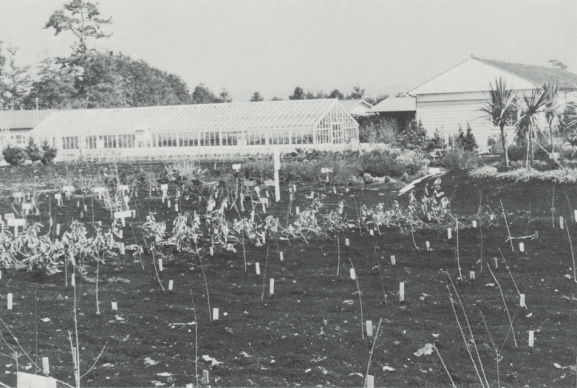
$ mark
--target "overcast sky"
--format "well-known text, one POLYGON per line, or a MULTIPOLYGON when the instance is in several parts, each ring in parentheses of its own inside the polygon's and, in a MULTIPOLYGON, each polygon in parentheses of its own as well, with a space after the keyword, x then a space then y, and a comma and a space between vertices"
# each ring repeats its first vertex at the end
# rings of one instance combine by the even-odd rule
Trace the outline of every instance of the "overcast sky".
MULTIPOLYGON (((95 47, 128 55, 146 61, 153 66, 181 76, 191 89, 202 81, 216 93, 226 87, 235 101, 247 101, 255 90, 269 99, 275 96, 286 98, 297 85, 312 91, 339 89, 349 93, 354 85, 361 85, 371 96, 409 90, 468 58, 472 54, 478 57, 545 66, 548 60, 557 59, 568 65, 570 71, 577 73, 577 1, 463 1, 277 0, 99 0, 99 8, 103 16, 112 16, 114 23, 106 29, 114 36, 91 43, 95 47)), ((19 63, 35 67, 44 57, 69 55, 72 38, 65 33, 58 36, 42 28, 52 13, 61 7, 63 0, 0 0, 0 38, 5 44, 19 47, 19 63)))

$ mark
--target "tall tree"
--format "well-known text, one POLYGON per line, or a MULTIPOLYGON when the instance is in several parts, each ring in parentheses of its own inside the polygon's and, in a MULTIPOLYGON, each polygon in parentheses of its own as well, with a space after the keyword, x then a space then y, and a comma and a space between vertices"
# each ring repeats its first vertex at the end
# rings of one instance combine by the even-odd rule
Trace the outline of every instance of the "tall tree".
POLYGON ((99 5, 83 0, 73 0, 63 5, 63 9, 54 12, 49 19, 44 28, 53 28, 56 36, 63 32, 71 32, 77 39, 73 47, 73 53, 77 55, 82 55, 88 51, 88 44, 87 42, 89 38, 98 39, 111 36, 113 34, 106 34, 101 28, 112 23, 112 18, 105 19, 100 17, 100 13, 97 7, 99 5))
POLYGON ((365 89, 363 89, 358 85, 357 85, 353 87, 353 91, 347 96, 347 99, 361 99, 363 98, 365 93, 365 89))
POLYGON ((255 91, 250 100, 252 102, 256 102, 263 101, 264 99, 260 94, 258 91, 256 93, 255 91))
POLYGON ((196 86, 192 94, 192 104, 202 104, 215 103, 220 102, 219 98, 203 83, 201 83, 197 86, 196 86))
POLYGON ((330 99, 336 98, 340 100, 344 99, 344 95, 337 89, 333 89, 335 90, 331 91, 327 97, 328 98, 332 98, 330 99))
POLYGON ((7 62, 0 81, 2 83, 3 95, 1 96, 3 105, 7 105, 13 109, 24 109, 24 100, 29 91, 31 80, 29 73, 29 66, 22 67, 16 64, 16 59, 18 48, 14 47, 8 47, 7 51, 9 55, 7 62))
POLYGON ((224 87, 219 95, 218 102, 224 103, 228 103, 232 102, 232 98, 229 93, 224 87))
POLYGON ((56 64, 54 59, 48 58, 43 60, 38 68, 38 78, 32 83, 31 90, 25 100, 26 109, 35 109, 36 98, 38 98, 38 105, 40 109, 70 109, 75 107, 74 94, 75 96, 74 77, 70 68, 56 64))
POLYGON ((290 96, 289 97, 290 100, 304 100, 306 97, 304 90, 301 87, 297 86, 294 90, 293 94, 290 96))
POLYGON ((505 167, 509 167, 509 163, 506 138, 505 127, 514 125, 516 121, 517 109, 515 102, 517 91, 508 86, 506 80, 502 78, 498 78, 495 82, 490 84, 490 93, 480 110, 489 121, 500 128, 501 140, 504 156, 505 167))
POLYGON ((556 67, 562 69, 567 69, 568 67, 567 65, 560 61, 556 60, 549 60, 548 62, 554 67, 556 67))

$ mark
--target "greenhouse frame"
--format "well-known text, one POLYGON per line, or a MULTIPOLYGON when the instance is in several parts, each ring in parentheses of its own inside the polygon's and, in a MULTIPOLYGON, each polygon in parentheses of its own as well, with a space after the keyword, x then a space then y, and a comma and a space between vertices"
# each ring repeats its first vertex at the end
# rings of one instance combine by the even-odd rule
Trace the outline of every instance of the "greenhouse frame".
POLYGON ((183 156, 203 156, 272 153, 274 147, 286 152, 298 148, 311 148, 333 150, 343 149, 358 145, 359 135, 358 124, 336 99, 319 99, 315 100, 295 100, 148 107, 56 111, 31 131, 29 135, 39 142, 47 141, 59 150, 59 160, 73 159, 81 157, 91 159, 104 159, 108 158, 135 159, 173 158, 183 156))

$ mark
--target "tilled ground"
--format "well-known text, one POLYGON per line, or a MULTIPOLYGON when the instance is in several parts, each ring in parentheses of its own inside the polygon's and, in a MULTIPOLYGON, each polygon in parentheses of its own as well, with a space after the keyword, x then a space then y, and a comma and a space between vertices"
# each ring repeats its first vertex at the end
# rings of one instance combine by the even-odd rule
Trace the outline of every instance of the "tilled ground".
MULTIPOLYGON (((577 191, 573 185, 556 185, 554 226, 551 217, 553 185, 544 183, 527 184, 469 179, 463 174, 448 174, 442 178, 444 192, 452 198, 452 208, 464 227, 459 232, 458 251, 464 280, 458 280, 456 231, 449 241, 446 230, 434 227, 416 232, 413 238, 396 230, 383 230, 373 236, 354 228, 340 235, 340 269, 338 265, 337 239, 303 241, 269 241, 265 247, 247 246, 248 272, 244 271, 242 247, 237 244, 237 253, 219 252, 204 261, 211 308, 219 308, 219 320, 211 322, 203 276, 196 258, 180 253, 168 253, 160 277, 165 289, 173 279, 174 291, 162 291, 156 277, 151 256, 121 256, 102 265, 99 289, 101 315, 96 314, 95 285, 85 279, 77 283, 82 375, 87 371, 106 344, 97 365, 83 379, 83 386, 114 387, 181 386, 196 382, 195 371, 209 370, 212 386, 362 386, 373 344, 374 352, 368 373, 375 376, 375 386, 449 386, 451 382, 437 353, 419 356, 414 354, 427 344, 434 344, 457 386, 479 386, 479 377, 496 386, 558 386, 575 386, 575 371, 565 367, 576 365, 577 292, 567 231, 559 229, 558 216, 565 216, 571 236, 577 236, 571 203, 577 203, 577 191), (454 305, 478 370, 477 374, 459 330, 446 286, 449 273, 462 300, 480 357, 479 363, 460 305, 454 305), (481 204, 492 208, 497 217, 493 226, 470 227, 481 204), (528 236, 538 231, 539 239, 516 240, 512 251, 499 201, 505 209, 512 237, 528 236), (527 309, 519 307, 519 296, 498 250, 503 252, 520 293, 526 294, 527 309), (357 283, 348 276, 352 264, 355 268, 362 299, 362 318, 357 283), (376 340, 366 336, 365 320, 372 320, 376 340), (401 305, 398 299, 399 282, 405 283, 405 303, 401 305), (513 323, 513 334, 498 286, 502 289, 513 323), (528 330, 535 330, 535 347, 528 347, 528 330), (274 298, 267 293, 271 277, 275 279, 274 298), (202 361, 204 354, 216 359, 218 366, 202 361), (498 285, 486 267, 491 263, 498 285), (518 241, 525 243, 525 253, 519 252, 518 241), (260 264, 261 276, 255 274, 255 262, 260 264), (118 303, 118 311, 110 310, 113 301, 118 303), (196 342, 200 361, 195 366, 196 342), (395 255, 396 265, 390 265, 390 255, 395 255), (469 279, 469 271, 475 271, 476 279, 469 279), (344 247, 344 238, 350 239, 350 247, 344 247), (499 349, 498 365, 493 344, 499 349), (195 332, 193 302, 197 315, 195 332), (432 250, 424 250, 428 240, 432 250)), ((0 282, 1 316, 33 361, 49 356, 52 376, 73 384, 73 372, 68 333, 73 330, 73 288, 65 287, 63 274, 38 279, 25 272, 3 271, 0 282), (6 294, 14 294, 14 310, 6 311, 6 294)), ((353 215, 361 204, 391 203, 400 185, 339 187, 336 194, 326 189, 325 206, 333 208, 344 199, 346 212, 353 215)), ((124 230, 125 244, 142 243, 139 228, 150 208, 158 220, 172 221, 177 213, 156 197, 149 199, 144 191, 139 193, 136 219, 129 219, 124 230)), ((0 344, 1 382, 15 387, 16 363, 8 346, 19 348, 5 326, 1 329, 5 342, 0 344)), ((79 196, 59 207, 52 205, 56 223, 61 223, 63 233, 72 219, 80 219, 79 196)), ((100 220, 110 224, 110 213, 85 198, 88 209, 83 221, 100 220)), ((302 210, 310 203, 309 192, 320 188, 300 185, 294 201, 302 210)), ((285 199, 268 210, 285 223, 288 203, 285 199)), ((2 181, 8 184, 11 179, 23 179, 16 168, 2 171, 2 181)), ((180 201, 181 210, 199 210, 198 198, 180 201)), ((18 370, 34 373, 29 358, 19 355, 18 370)), ((47 225, 47 202, 38 220, 47 225)), ((87 262, 88 278, 94 278, 95 265, 87 262)), ((1 213, 9 212, 6 201, 0 205, 1 213)), ((283 186, 283 199, 288 198, 288 187, 283 186)), ((40 180, 44 173, 41 169, 35 173, 40 180)))

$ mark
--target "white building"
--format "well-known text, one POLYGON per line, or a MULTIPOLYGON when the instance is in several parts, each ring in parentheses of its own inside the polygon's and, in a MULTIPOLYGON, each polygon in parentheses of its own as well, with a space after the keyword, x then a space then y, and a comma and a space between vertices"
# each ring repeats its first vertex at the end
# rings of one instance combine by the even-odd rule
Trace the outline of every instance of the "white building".
POLYGON ((201 156, 258 153, 272 153, 272 145, 286 151, 298 148, 341 149, 358 144, 358 124, 336 98, 315 100, 296 100, 165 106, 130 108, 56 111, 31 131, 30 135, 40 142, 47 140, 57 148, 60 160, 82 157, 97 159, 108 158, 168 158, 189 155, 201 156))
POLYGON ((409 95, 416 97, 416 119, 420 120, 431 136, 436 129, 445 134, 457 134, 460 125, 464 131, 469 123, 480 147, 486 147, 488 137, 499 137, 499 129, 491 121, 486 119, 480 110, 489 96, 490 87, 499 78, 503 78, 511 88, 518 90, 522 93, 531 92, 549 82, 557 82, 561 88, 560 100, 564 100, 569 92, 577 90, 577 75, 558 68, 510 63, 472 57, 410 91, 409 95))

